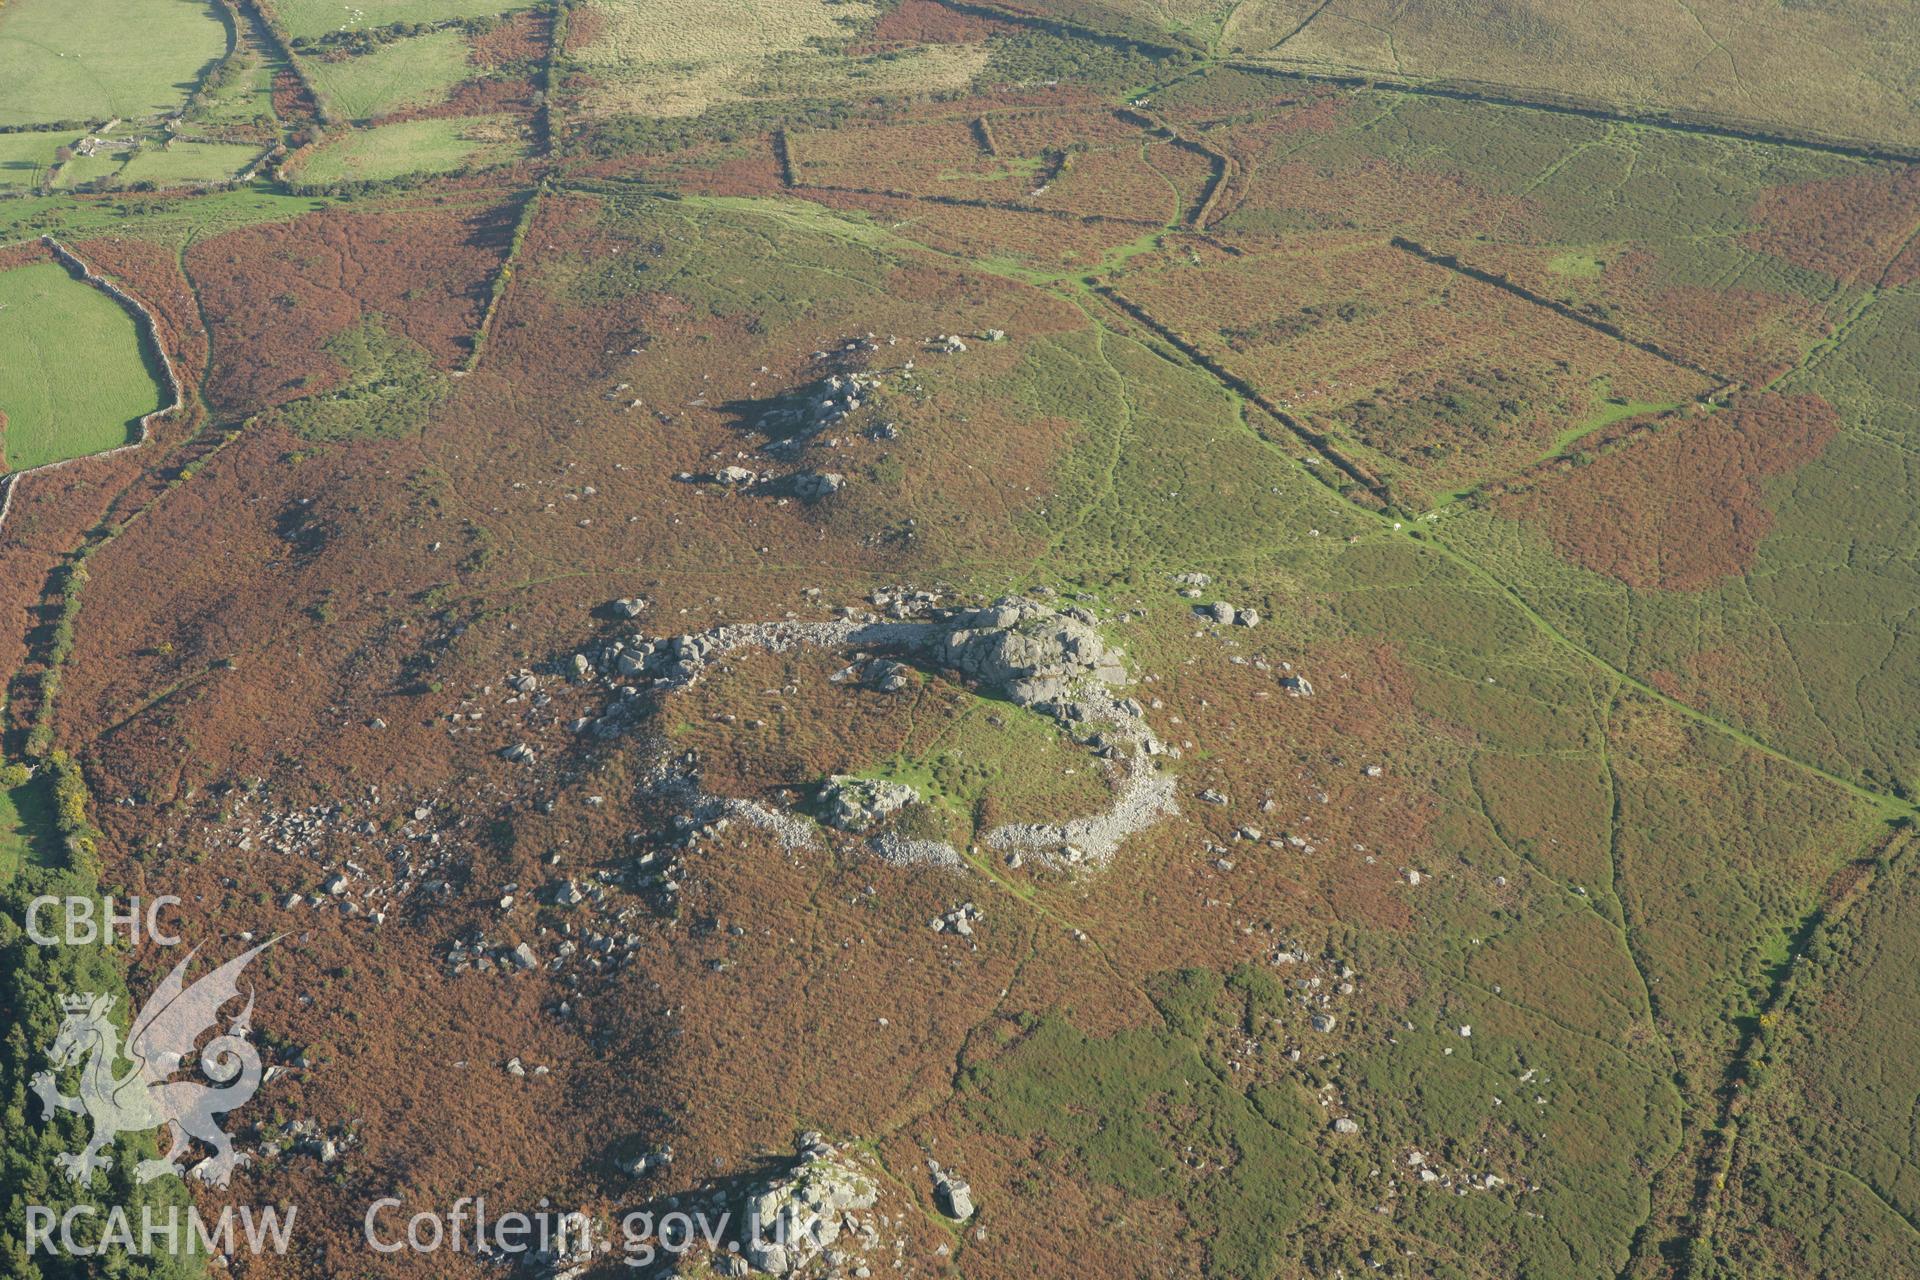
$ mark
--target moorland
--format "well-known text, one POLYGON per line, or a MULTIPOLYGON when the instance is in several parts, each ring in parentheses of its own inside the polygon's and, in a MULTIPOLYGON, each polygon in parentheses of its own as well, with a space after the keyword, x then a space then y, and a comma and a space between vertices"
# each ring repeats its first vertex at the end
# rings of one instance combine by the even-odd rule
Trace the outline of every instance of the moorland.
MULTIPOLYGON (((224 1261, 239 1276, 496 1275, 475 1256, 368 1256, 366 1204, 564 1206, 607 1224, 634 1210, 733 1210, 823 1176, 869 1185, 835 1249, 786 1260, 798 1274, 1778 1278, 1920 1274, 1910 982, 1920 710, 1916 559, 1920 242, 1911 13, 1899 5, 1495 5, 1093 0, 799 0, 749 4, 723 29, 683 0, 97 0, 0 3, 0 974, 8 1203, 299 1203, 297 1248, 224 1261), (226 1187, 63 1178, 86 1121, 28 1106, 68 990, 141 998, 175 963, 162 946, 37 947, 21 931, 28 903, 44 894, 176 894, 194 940, 272 935, 251 1018, 271 1076, 231 1127, 255 1162, 226 1187)), ((31 1254, 17 1214, 0 1224, 8 1274, 65 1278, 93 1265, 31 1254)), ((725 1243, 676 1260, 682 1275, 776 1268, 725 1243)), ((200 1276, 206 1258, 121 1256, 115 1275, 200 1276)), ((541 1259, 542 1274, 629 1274, 614 1256, 541 1259)))

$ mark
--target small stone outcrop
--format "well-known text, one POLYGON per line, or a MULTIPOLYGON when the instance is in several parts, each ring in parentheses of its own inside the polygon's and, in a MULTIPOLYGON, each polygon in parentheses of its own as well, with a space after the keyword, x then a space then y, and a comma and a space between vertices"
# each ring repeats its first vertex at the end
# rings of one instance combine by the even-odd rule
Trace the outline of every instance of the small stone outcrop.
POLYGON ((861 833, 919 798, 918 792, 908 784, 882 779, 868 779, 842 775, 831 776, 822 794, 825 821, 838 829, 861 833))
POLYGON ((934 1179, 935 1197, 940 1211, 951 1219, 963 1222, 971 1219, 975 1211, 970 1185, 951 1170, 944 1169, 936 1162, 929 1159, 928 1164, 934 1179))
POLYGON ((785 402, 761 415, 756 424, 762 433, 796 443, 828 429, 858 409, 879 386, 879 377, 857 372, 849 374, 832 374, 805 386, 785 398, 785 402))
POLYGON ((846 476, 841 473, 804 471, 789 477, 788 483, 794 496, 805 502, 815 502, 841 490, 847 482, 846 476))
POLYGON ((1078 607, 1058 612, 1040 601, 1024 597, 1004 597, 988 607, 957 616, 943 640, 940 657, 943 664, 1022 705, 1036 706, 1058 702, 1076 685, 1090 679, 1107 684, 1124 684, 1128 676, 1119 656, 1109 650, 1093 624, 1093 615, 1078 607))
POLYGON ((749 1195, 744 1207, 743 1254, 751 1269, 768 1275, 787 1276, 808 1273, 831 1252, 844 1253, 861 1238, 861 1225, 856 1216, 874 1208, 879 1196, 879 1183, 844 1150, 826 1141, 817 1132, 802 1135, 799 1159, 790 1172, 774 1178, 749 1195))

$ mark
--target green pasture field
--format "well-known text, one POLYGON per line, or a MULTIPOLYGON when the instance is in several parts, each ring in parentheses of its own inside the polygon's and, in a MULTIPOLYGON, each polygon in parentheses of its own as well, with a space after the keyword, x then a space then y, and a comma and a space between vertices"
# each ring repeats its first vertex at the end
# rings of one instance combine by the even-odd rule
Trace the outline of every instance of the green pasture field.
POLYGON ((12 0, 0 9, 0 125, 143 117, 177 111, 191 86, 228 50, 228 33, 210 0, 89 0, 84 4, 59 0, 12 0))
POLYGON ((1900 294, 1872 303, 1818 367, 1790 378, 1785 388, 1823 395, 1840 410, 1845 426, 1814 463, 1769 485, 1770 525, 1751 570, 1695 593, 1636 589, 1571 564, 1509 518, 1482 512, 1453 514, 1444 525, 1448 541, 1508 581, 1556 627, 1616 665, 1640 672, 1672 672, 1689 699, 1799 757, 1884 790, 1911 796, 1920 780, 1920 733, 1915 730, 1914 680, 1920 671, 1920 650, 1909 628, 1905 601, 1920 584, 1902 551, 1911 535, 1916 483, 1905 464, 1915 415, 1889 370, 1909 366, 1914 306, 1900 294), (1842 563, 1829 559, 1835 544, 1854 549, 1842 563))
POLYGON ((1210 970, 1156 975, 1150 987, 1171 1015, 1169 1029, 1127 1031, 1105 1038, 1087 1036, 1062 1019, 1027 1022, 1024 1037, 1000 1059, 962 1074, 961 1110, 984 1142, 999 1138, 1023 1153, 1021 1186, 1035 1201, 1020 1208, 1037 1212, 1041 1189, 1054 1177, 1068 1175, 1125 1197, 1176 1202, 1207 1243, 1204 1275, 1223 1278, 1273 1275, 1286 1257, 1284 1240, 1328 1188, 1327 1169, 1307 1143, 1315 1124, 1305 1092, 1280 1087, 1245 1093, 1228 1077, 1210 1040, 1240 1017, 1245 1000, 1210 970), (1229 1147, 1238 1156, 1217 1180, 1188 1178, 1178 1154, 1194 1145, 1229 1147))
POLYGON ((111 449, 135 438, 137 419, 161 407, 161 391, 149 368, 134 318, 112 298, 75 278, 59 265, 45 262, 0 272, 0 346, 9 356, 0 366, 0 409, 8 418, 0 449, 5 470, 19 470, 111 449))
POLYGON ((372 30, 398 23, 429 23, 517 12, 533 6, 525 0, 278 0, 273 6, 274 19, 288 38, 315 37, 338 31, 372 30))
POLYGON ((451 29, 382 44, 370 52, 334 60, 323 57, 308 57, 302 64, 314 88, 341 119, 361 121, 393 112, 404 107, 428 105, 443 100, 448 90, 470 73, 467 38, 462 31, 451 29))
POLYGON ((327 144, 306 160, 294 176, 301 182, 378 181, 416 173, 425 174, 445 172, 468 166, 508 163, 524 154, 525 145, 509 136, 514 127, 511 117, 444 118, 404 122, 357 131, 327 144))
POLYGON ((0 133, 0 188, 35 188, 42 181, 46 168, 54 162, 56 150, 74 140, 72 135, 59 132, 34 132, 0 133))
POLYGON ((1569 251, 1554 256, 1548 263, 1548 269, 1556 274, 1589 279, 1599 277, 1603 269, 1601 262, 1591 255, 1569 251))
POLYGON ((218 182, 233 178, 263 153, 262 147, 250 144, 177 140, 169 146, 142 148, 115 174, 116 185, 125 186, 144 181, 163 186, 218 182))
POLYGON ((183 236, 212 234, 244 225, 287 220, 328 207, 334 202, 325 197, 290 195, 262 180, 245 186, 203 194, 190 201, 157 201, 135 205, 76 201, 58 196, 26 196, 0 201, 0 243, 32 238, 49 229, 62 236, 132 232, 168 241, 183 236))
POLYGON ((68 190, 113 178, 133 155, 135 139, 127 138, 114 141, 114 145, 103 147, 89 154, 76 154, 59 168, 55 183, 56 189, 68 190))
POLYGON ((818 54, 809 55, 809 42, 849 36, 857 24, 871 21, 877 10, 864 0, 837 7, 818 0, 749 0, 739 6, 732 23, 714 24, 704 7, 675 0, 593 0, 586 6, 599 34, 571 54, 571 61, 593 78, 584 103, 590 112, 697 116, 711 104, 739 96, 741 81, 759 66, 782 55, 796 64, 809 65, 819 60, 818 54))
POLYGON ((185 121, 196 129, 209 130, 251 125, 274 118, 272 88, 275 71, 286 64, 247 43, 235 53, 218 76, 210 78, 210 83, 186 114, 185 121))

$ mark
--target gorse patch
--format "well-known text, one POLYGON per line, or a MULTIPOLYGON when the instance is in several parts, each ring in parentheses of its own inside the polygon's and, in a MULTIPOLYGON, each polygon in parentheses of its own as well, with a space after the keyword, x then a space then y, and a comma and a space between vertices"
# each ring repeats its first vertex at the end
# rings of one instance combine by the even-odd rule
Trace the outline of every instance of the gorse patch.
POLYGON ((1097 42, 1067 38, 1040 31, 1021 31, 993 37, 985 79, 1017 83, 1067 81, 1119 84, 1144 84, 1163 79, 1187 66, 1189 55, 1164 53, 1121 40, 1097 42))
POLYGON ((292 402, 278 410, 283 420, 296 432, 311 440, 335 440, 359 437, 392 437, 416 428, 448 394, 449 384, 432 366, 424 350, 402 336, 389 333, 377 317, 369 317, 326 342, 325 350, 348 369, 348 382, 336 391, 292 402))

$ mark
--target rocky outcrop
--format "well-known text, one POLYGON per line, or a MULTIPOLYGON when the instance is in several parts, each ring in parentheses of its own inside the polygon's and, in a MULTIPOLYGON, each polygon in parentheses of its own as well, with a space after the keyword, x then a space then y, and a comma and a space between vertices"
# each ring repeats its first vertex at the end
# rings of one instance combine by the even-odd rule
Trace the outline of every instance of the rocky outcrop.
POLYGON ((1026 706, 1051 705, 1088 680, 1109 684, 1124 684, 1128 676, 1118 654, 1109 650, 1093 625, 1093 615, 1081 608, 1057 611, 1039 601, 1024 597, 1006 597, 985 608, 956 616, 940 642, 941 664, 1026 706))
POLYGON ((1056 824, 1008 824, 990 831, 985 840, 990 847, 1010 854, 1035 855, 1052 864, 1101 866, 1108 862, 1126 838, 1177 812, 1174 777, 1135 764, 1118 786, 1115 801, 1106 811, 1056 824))
POLYGON ((879 1197, 879 1182, 844 1149, 827 1142, 818 1133, 803 1134, 798 1159, 791 1171, 768 1181, 749 1195, 743 1207, 743 1257, 756 1272, 781 1276, 800 1275, 817 1269, 815 1264, 826 1261, 830 1250, 837 1255, 856 1253, 858 1244, 878 1240, 871 1223, 863 1223, 858 1216, 874 1207, 879 1197))
POLYGON ((982 609, 947 609, 920 602, 894 602, 892 618, 848 618, 826 623, 786 622, 723 625, 703 632, 660 638, 633 635, 609 642, 597 656, 582 655, 592 669, 677 688, 694 682, 712 660, 742 649, 757 648, 778 653, 801 647, 854 648, 897 651, 948 670, 1018 704, 1042 709, 1062 707, 1077 693, 1095 686, 1124 684, 1128 678, 1122 658, 1098 633, 1091 613, 1076 606, 1062 611, 1027 597, 1005 597, 982 609))
POLYGON ((882 659, 869 664, 861 680, 868 686, 883 692, 900 692, 909 687, 913 679, 912 669, 905 663, 882 659))
POLYGON ((929 1169, 934 1179, 935 1198, 942 1213, 955 1220, 963 1222, 971 1218, 975 1211, 970 1185, 951 1170, 943 1169, 936 1161, 928 1160, 929 1169))
POLYGON ((830 825, 845 831, 861 832, 920 798, 918 792, 908 784, 882 779, 868 779, 842 775, 831 776, 821 795, 825 817, 830 825))
POLYGON ((670 1166, 674 1160, 673 1147, 669 1144, 657 1150, 646 1151, 621 1162, 621 1169, 632 1177, 643 1177, 670 1166))
MULTIPOLYGON (((1030 855, 1057 867, 1104 865, 1128 836, 1175 812, 1174 782, 1154 761, 1168 751, 1149 728, 1139 701, 1115 692, 1130 680, 1121 652, 1105 641, 1091 612, 1078 606, 1059 608, 1035 597, 1006 596, 984 607, 950 608, 928 593, 900 596, 877 592, 872 603, 888 611, 821 622, 789 621, 722 625, 701 632, 656 638, 633 634, 608 641, 597 650, 575 655, 576 676, 603 679, 618 695, 600 717, 574 721, 575 732, 611 737, 639 725, 647 705, 641 692, 668 693, 695 683, 713 662, 748 648, 777 653, 807 646, 896 655, 870 663, 870 682, 882 689, 903 689, 912 679, 908 663, 942 672, 1054 719, 1112 765, 1115 801, 1107 810, 1055 824, 1011 824, 987 833, 986 844, 1021 860, 1030 855)), ((834 777, 824 796, 829 824, 855 833, 869 830, 918 796, 904 784, 834 777)), ((887 861, 915 865, 961 865, 960 852, 941 842, 881 835, 869 843, 887 861)))
POLYGON ((1227 601, 1215 601, 1210 604, 1195 606, 1195 612, 1202 617, 1219 625, 1227 626, 1236 625, 1249 628, 1257 626, 1261 616, 1256 608, 1238 607, 1227 601))
POLYGON ((875 374, 857 373, 832 374, 800 389, 786 398, 784 403, 762 414, 754 425, 764 434, 781 438, 789 446, 826 430, 857 410, 879 385, 879 379, 875 374))
POLYGON ((805 502, 815 502, 837 492, 846 485, 846 476, 840 473, 804 471, 789 477, 787 482, 794 496, 805 502))
POLYGON ((972 937, 974 932, 973 924, 983 918, 983 914, 970 900, 929 921, 931 929, 937 932, 948 932, 964 937, 972 937))
POLYGON ((889 831, 877 834, 867 842, 869 849, 884 861, 897 867, 930 866, 957 868, 964 864, 959 851, 944 841, 908 837, 896 832, 889 831))
POLYGON ((847 477, 841 473, 804 470, 784 475, 774 472, 760 472, 735 464, 710 472, 680 472, 675 476, 679 482, 697 485, 713 485, 744 493, 787 495, 808 503, 817 502, 842 490, 847 485, 847 477))

